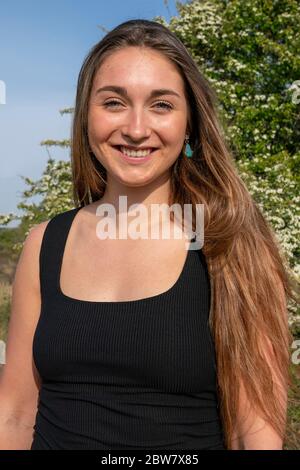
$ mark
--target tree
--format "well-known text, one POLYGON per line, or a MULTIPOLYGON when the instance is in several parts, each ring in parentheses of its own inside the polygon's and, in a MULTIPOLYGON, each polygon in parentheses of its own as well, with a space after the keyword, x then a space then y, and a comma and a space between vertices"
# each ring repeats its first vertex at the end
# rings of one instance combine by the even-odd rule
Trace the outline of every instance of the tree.
MULTIPOLYGON (((20 220, 20 223, 17 229, 18 235, 18 242, 12 236, 9 245, 5 232, 0 232, 0 240, 5 239, 6 251, 9 249, 14 255, 18 256, 22 248, 24 240, 32 227, 41 222, 51 218, 56 214, 72 208, 73 207, 72 192, 72 183, 70 162, 61 160, 57 161, 52 158, 49 151, 49 147, 58 146, 64 148, 70 148, 70 140, 45 140, 40 143, 47 148, 48 156, 46 167, 39 180, 33 181, 31 178, 22 176, 22 178, 28 186, 28 189, 24 190, 22 194, 23 200, 16 206, 22 210, 24 214, 18 215, 12 213, 0 215, 0 225, 8 225, 11 221, 20 220), (34 197, 39 197, 42 199, 38 203, 30 201, 34 197)), ((60 110, 61 115, 74 112, 72 107, 60 110)))

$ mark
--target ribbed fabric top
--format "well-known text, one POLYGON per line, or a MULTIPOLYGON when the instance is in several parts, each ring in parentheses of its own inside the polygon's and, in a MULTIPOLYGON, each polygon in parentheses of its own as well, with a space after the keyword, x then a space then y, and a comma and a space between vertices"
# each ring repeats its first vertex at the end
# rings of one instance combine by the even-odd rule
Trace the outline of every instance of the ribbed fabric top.
MULTIPOLYGON (((108 302, 100 302, 80 300, 66 296, 60 289, 60 274, 65 245, 74 218, 80 207, 56 215, 48 222, 41 245, 40 260, 41 310, 33 340, 33 357, 42 381, 31 450, 44 449, 154 449, 224 449, 216 386, 216 369, 214 345, 208 323, 210 300, 210 284, 206 262, 202 250, 188 250, 184 267, 176 283, 164 293, 138 300, 108 302)), ((99 277, 105 275, 100 269, 99 277)))

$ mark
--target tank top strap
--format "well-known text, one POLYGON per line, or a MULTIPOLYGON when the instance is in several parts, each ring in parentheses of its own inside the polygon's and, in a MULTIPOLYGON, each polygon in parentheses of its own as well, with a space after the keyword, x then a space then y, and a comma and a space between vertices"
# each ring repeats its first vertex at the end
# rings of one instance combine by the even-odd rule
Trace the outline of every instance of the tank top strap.
POLYGON ((58 214, 49 220, 44 233, 41 245, 39 260, 40 276, 41 299, 47 298, 48 299, 57 293, 59 278, 60 267, 65 246, 70 227, 75 216, 81 207, 79 207, 58 214))

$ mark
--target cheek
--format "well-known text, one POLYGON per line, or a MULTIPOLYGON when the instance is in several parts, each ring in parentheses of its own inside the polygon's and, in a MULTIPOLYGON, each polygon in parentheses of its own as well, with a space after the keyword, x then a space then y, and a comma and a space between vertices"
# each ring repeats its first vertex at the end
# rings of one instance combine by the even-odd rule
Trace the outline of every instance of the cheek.
POLYGON ((165 139, 166 145, 169 149, 170 153, 170 157, 175 158, 179 155, 181 151, 184 144, 185 133, 185 129, 180 130, 178 128, 176 133, 174 128, 169 130, 168 135, 165 136, 165 139))
POLYGON ((91 141, 101 141, 105 140, 106 135, 108 131, 108 128, 104 118, 102 118, 99 113, 92 111, 90 111, 88 115, 88 134, 91 141))
POLYGON ((91 139, 96 140, 102 142, 110 138, 111 134, 114 130, 118 128, 118 124, 120 120, 117 116, 108 116, 107 113, 103 112, 97 108, 91 108, 88 114, 88 134, 91 139))
POLYGON ((172 147, 176 147, 181 146, 181 142, 185 136, 186 125, 186 121, 183 117, 179 115, 175 116, 170 116, 170 119, 165 119, 161 124, 160 129, 164 137, 165 142, 172 147))
POLYGON ((167 153, 168 159, 168 165, 173 164, 180 154, 182 150, 184 145, 185 131, 185 127, 180 125, 168 129, 167 133, 165 135, 165 144, 168 149, 167 153))

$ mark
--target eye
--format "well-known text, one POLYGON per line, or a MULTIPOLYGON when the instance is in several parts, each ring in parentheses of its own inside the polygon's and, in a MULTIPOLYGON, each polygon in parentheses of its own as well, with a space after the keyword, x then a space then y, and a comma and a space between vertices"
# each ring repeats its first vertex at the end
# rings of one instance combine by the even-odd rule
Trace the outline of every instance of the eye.
POLYGON ((161 104, 163 105, 163 108, 168 109, 172 109, 172 107, 169 103, 162 101, 158 102, 157 101, 156 105, 161 104))
MULTIPOLYGON (((162 101, 158 102, 156 104, 159 108, 166 109, 172 109, 172 107, 169 103, 162 101), (158 106, 158 105, 162 105, 163 106, 158 106)), ((120 101, 112 100, 103 104, 105 105, 103 106, 107 107, 111 107, 115 108, 116 106, 114 105, 121 105, 120 101)))
MULTIPOLYGON (((121 104, 121 103, 115 100, 110 101, 105 103, 104 104, 105 107, 109 107, 110 105, 115 103, 116 104, 121 104)), ((116 106, 111 106, 114 107, 116 106)))

